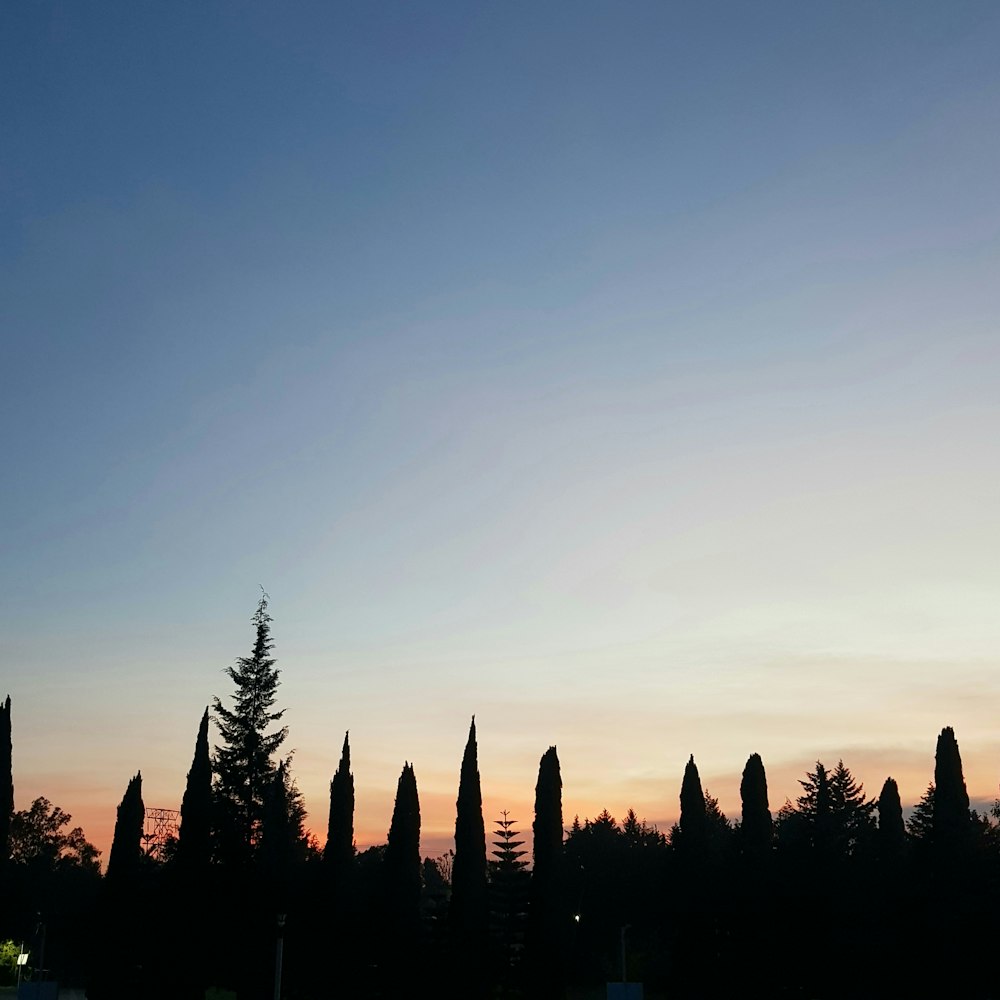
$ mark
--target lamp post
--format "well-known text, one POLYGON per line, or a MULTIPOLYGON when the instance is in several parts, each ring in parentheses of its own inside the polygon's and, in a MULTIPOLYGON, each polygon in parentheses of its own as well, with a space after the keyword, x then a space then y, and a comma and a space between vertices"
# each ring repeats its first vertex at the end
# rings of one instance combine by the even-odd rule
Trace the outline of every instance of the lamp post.
POLYGON ((286 915, 284 914, 277 914, 277 921, 276 955, 275 964, 274 1000, 280 1000, 281 992, 282 969, 283 953, 283 937, 286 915))

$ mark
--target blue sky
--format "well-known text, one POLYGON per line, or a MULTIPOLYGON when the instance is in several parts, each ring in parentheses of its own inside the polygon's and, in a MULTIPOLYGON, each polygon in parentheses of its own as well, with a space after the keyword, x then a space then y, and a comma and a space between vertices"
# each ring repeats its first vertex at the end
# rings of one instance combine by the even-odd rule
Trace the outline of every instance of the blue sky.
POLYGON ((1000 153, 1000 13, 992 3, 917 4, 113 4, 6 4, 0 12, 0 401, 5 459, 0 514, 2 676, 14 700, 18 807, 44 793, 104 836, 130 773, 143 768, 148 805, 178 802, 202 706, 228 690, 221 668, 248 650, 258 583, 270 592, 296 771, 318 826, 344 729, 352 729, 361 831, 381 836, 402 761, 414 760, 431 845, 448 830, 468 716, 477 712, 487 809, 527 812, 540 753, 559 745, 569 813, 636 810, 662 822, 674 814, 682 766, 692 751, 725 808, 738 809, 738 775, 748 754, 762 752, 777 807, 813 760, 843 757, 874 793, 891 772, 912 801, 930 777, 936 731, 954 724, 977 795, 996 789, 1000 571, 997 566, 1000 153))

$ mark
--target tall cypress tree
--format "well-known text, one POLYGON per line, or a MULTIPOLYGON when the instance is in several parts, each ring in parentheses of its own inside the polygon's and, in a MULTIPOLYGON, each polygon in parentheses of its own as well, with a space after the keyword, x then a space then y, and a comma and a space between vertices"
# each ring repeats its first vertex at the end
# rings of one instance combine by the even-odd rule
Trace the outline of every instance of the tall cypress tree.
POLYGON ((136 877, 140 869, 142 861, 142 839, 145 814, 141 791, 141 772, 138 772, 129 782, 122 800, 117 810, 117 815, 107 872, 107 878, 111 881, 122 882, 136 877))
POLYGON ((0 866, 5 865, 10 853, 10 834, 11 822, 14 811, 14 795, 12 771, 12 747, 11 702, 9 695, 0 705, 0 866))
POLYGON ((223 852, 230 860, 247 860, 258 843, 266 793, 277 766, 273 757, 287 736, 287 726, 268 733, 268 727, 282 719, 285 710, 271 711, 280 675, 273 658, 267 595, 263 592, 251 622, 256 628, 256 640, 250 656, 240 658, 225 671, 236 686, 232 709, 227 709, 218 697, 214 698, 213 709, 223 744, 215 748, 214 769, 216 774, 215 793, 219 809, 223 852))
POLYGON ((943 852, 955 854, 963 851, 968 846, 971 834, 970 805, 957 742, 952 727, 945 727, 938 737, 935 757, 933 825, 933 839, 937 848, 943 852))
POLYGON ((765 770, 760 755, 755 753, 748 758, 743 772, 740 789, 742 806, 741 839, 741 849, 745 856, 758 857, 765 856, 770 852, 773 832, 773 823, 769 808, 767 784, 765 770))
POLYGON ((690 853, 697 853, 704 850, 707 842, 707 827, 706 802, 699 774, 692 754, 684 770, 680 794, 680 814, 679 825, 681 837, 680 844, 683 850, 690 853))
POLYGON ((878 834, 879 854, 884 861, 898 858, 903 852, 906 837, 901 802, 896 781, 889 776, 885 781, 877 801, 878 819, 878 834))
POLYGON ((354 832, 353 823, 355 800, 354 780, 350 768, 349 733, 345 733, 341 759, 330 784, 330 806, 327 841, 324 850, 324 859, 332 868, 336 878, 343 875, 349 867, 354 858, 354 832))
POLYGON ((405 934, 415 935, 419 920, 421 881, 420 834, 420 813, 417 786, 413 768, 407 761, 400 775, 383 863, 387 900, 388 915, 396 930, 405 934))
POLYGON ((208 737, 209 712, 206 708, 200 723, 191 767, 188 774, 181 806, 181 817, 177 848, 177 863, 189 869, 198 869, 207 865, 210 859, 211 847, 212 776, 208 737))
POLYGON ((473 717, 462 761, 458 794, 455 833, 455 854, 452 873, 451 918, 454 925, 462 929, 467 937, 485 936, 488 918, 486 843, 476 737, 475 721, 473 717))
POLYGON ((552 746, 541 756, 535 794, 535 811, 533 825, 533 867, 529 889, 529 908, 527 937, 528 961, 535 995, 551 997, 557 995, 562 983, 562 969, 565 938, 569 928, 569 918, 564 899, 564 853, 563 849, 562 782, 556 747, 552 746))

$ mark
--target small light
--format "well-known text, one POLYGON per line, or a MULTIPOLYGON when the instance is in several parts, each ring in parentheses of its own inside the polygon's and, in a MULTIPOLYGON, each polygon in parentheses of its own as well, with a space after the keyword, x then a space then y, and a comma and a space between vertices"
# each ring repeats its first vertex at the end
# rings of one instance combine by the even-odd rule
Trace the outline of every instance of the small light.
POLYGON ((576 923, 579 923, 581 919, 581 915, 577 913, 576 915, 575 913, 573 918, 576 923))

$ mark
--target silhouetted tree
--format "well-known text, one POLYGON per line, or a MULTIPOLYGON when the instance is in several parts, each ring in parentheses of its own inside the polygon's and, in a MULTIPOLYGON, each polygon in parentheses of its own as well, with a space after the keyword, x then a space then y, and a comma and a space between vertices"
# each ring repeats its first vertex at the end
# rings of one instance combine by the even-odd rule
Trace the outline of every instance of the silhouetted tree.
POLYGON ((214 698, 213 709, 223 744, 215 748, 214 767, 216 777, 215 790, 222 836, 221 850, 225 857, 247 860, 258 840, 264 808, 265 790, 271 785, 276 766, 272 758, 287 736, 287 726, 268 733, 268 727, 282 719, 285 710, 270 711, 274 703, 279 674, 273 658, 267 595, 263 592, 252 621, 256 629, 256 640, 250 657, 241 657, 225 671, 236 686, 232 710, 226 708, 218 697, 214 698))
POLYGON ((10 832, 11 822, 14 811, 14 796, 12 772, 12 748, 11 701, 9 695, 0 705, 0 868, 7 861, 10 851, 10 832))
POLYGON ((740 789, 742 808, 742 817, 740 829, 740 849, 745 856, 759 858, 768 854, 771 849, 773 833, 773 823, 769 807, 767 784, 765 771, 760 754, 753 753, 748 759, 743 772, 740 789))
POLYGON ((118 809, 112 844, 109 856, 107 875, 108 880, 125 880, 134 878, 139 872, 143 860, 142 840, 145 812, 141 792, 141 771, 130 780, 118 809))
POLYGON ((415 934, 419 922, 421 879, 420 836, 420 813, 417 786, 413 766, 406 762, 399 780, 383 863, 387 898, 388 915, 397 928, 405 933, 415 934))
POLYGON ((212 796, 212 774, 208 736, 209 714, 207 707, 200 722, 191 768, 188 773, 180 811, 181 817, 176 854, 177 863, 189 869, 201 869, 209 863, 211 851, 212 796))
POLYGON ((354 859, 354 831, 353 824, 355 799, 354 782, 350 767, 349 733, 345 733, 341 759, 330 784, 330 807, 327 840, 324 850, 324 860, 333 867, 336 876, 342 877, 354 859))
POLYGON ((678 826, 680 836, 676 846, 690 855, 703 853, 707 845, 708 828, 705 797, 696 765, 692 754, 685 767, 680 794, 680 816, 678 826))
POLYGON ((918 802, 906 823, 907 831, 912 840, 919 846, 929 847, 933 839, 935 794, 935 784, 931 782, 918 802))
POLYGON ((841 759, 829 776, 830 808, 833 842, 833 847, 840 856, 852 855, 872 841, 875 833, 875 824, 873 818, 876 802, 866 799, 862 785, 857 783, 849 770, 841 759))
POLYGON ((80 868, 96 874, 99 870, 99 851, 86 839, 82 828, 76 827, 64 832, 72 817, 43 797, 38 797, 28 809, 15 812, 11 818, 9 842, 11 860, 18 864, 45 869, 50 872, 68 868, 80 868))
POLYGON ((458 794, 455 833, 455 850, 451 884, 450 921, 463 955, 463 964, 468 968, 482 967, 488 927, 488 910, 486 846, 475 724, 473 717, 462 761, 458 794))
POLYGON ((533 868, 530 883, 530 897, 527 947, 531 972, 531 985, 539 996, 553 997, 558 994, 562 984, 562 967, 569 916, 564 901, 563 827, 561 794, 562 783, 556 747, 552 746, 541 756, 535 794, 535 812, 533 824, 533 868))
POLYGON ((906 837, 901 802, 896 781, 889 776, 885 781, 877 801, 879 854, 884 861, 899 858, 903 851, 906 837))
POLYGON ((936 848, 946 853, 958 854, 968 846, 971 832, 969 799, 964 778, 959 750, 952 727, 945 727, 938 736, 935 759, 934 785, 933 838, 936 848))
POLYGON ((272 909, 279 911, 287 904, 287 883, 298 839, 290 813, 287 762, 282 760, 278 765, 266 790, 261 824, 259 857, 270 889, 272 909))

